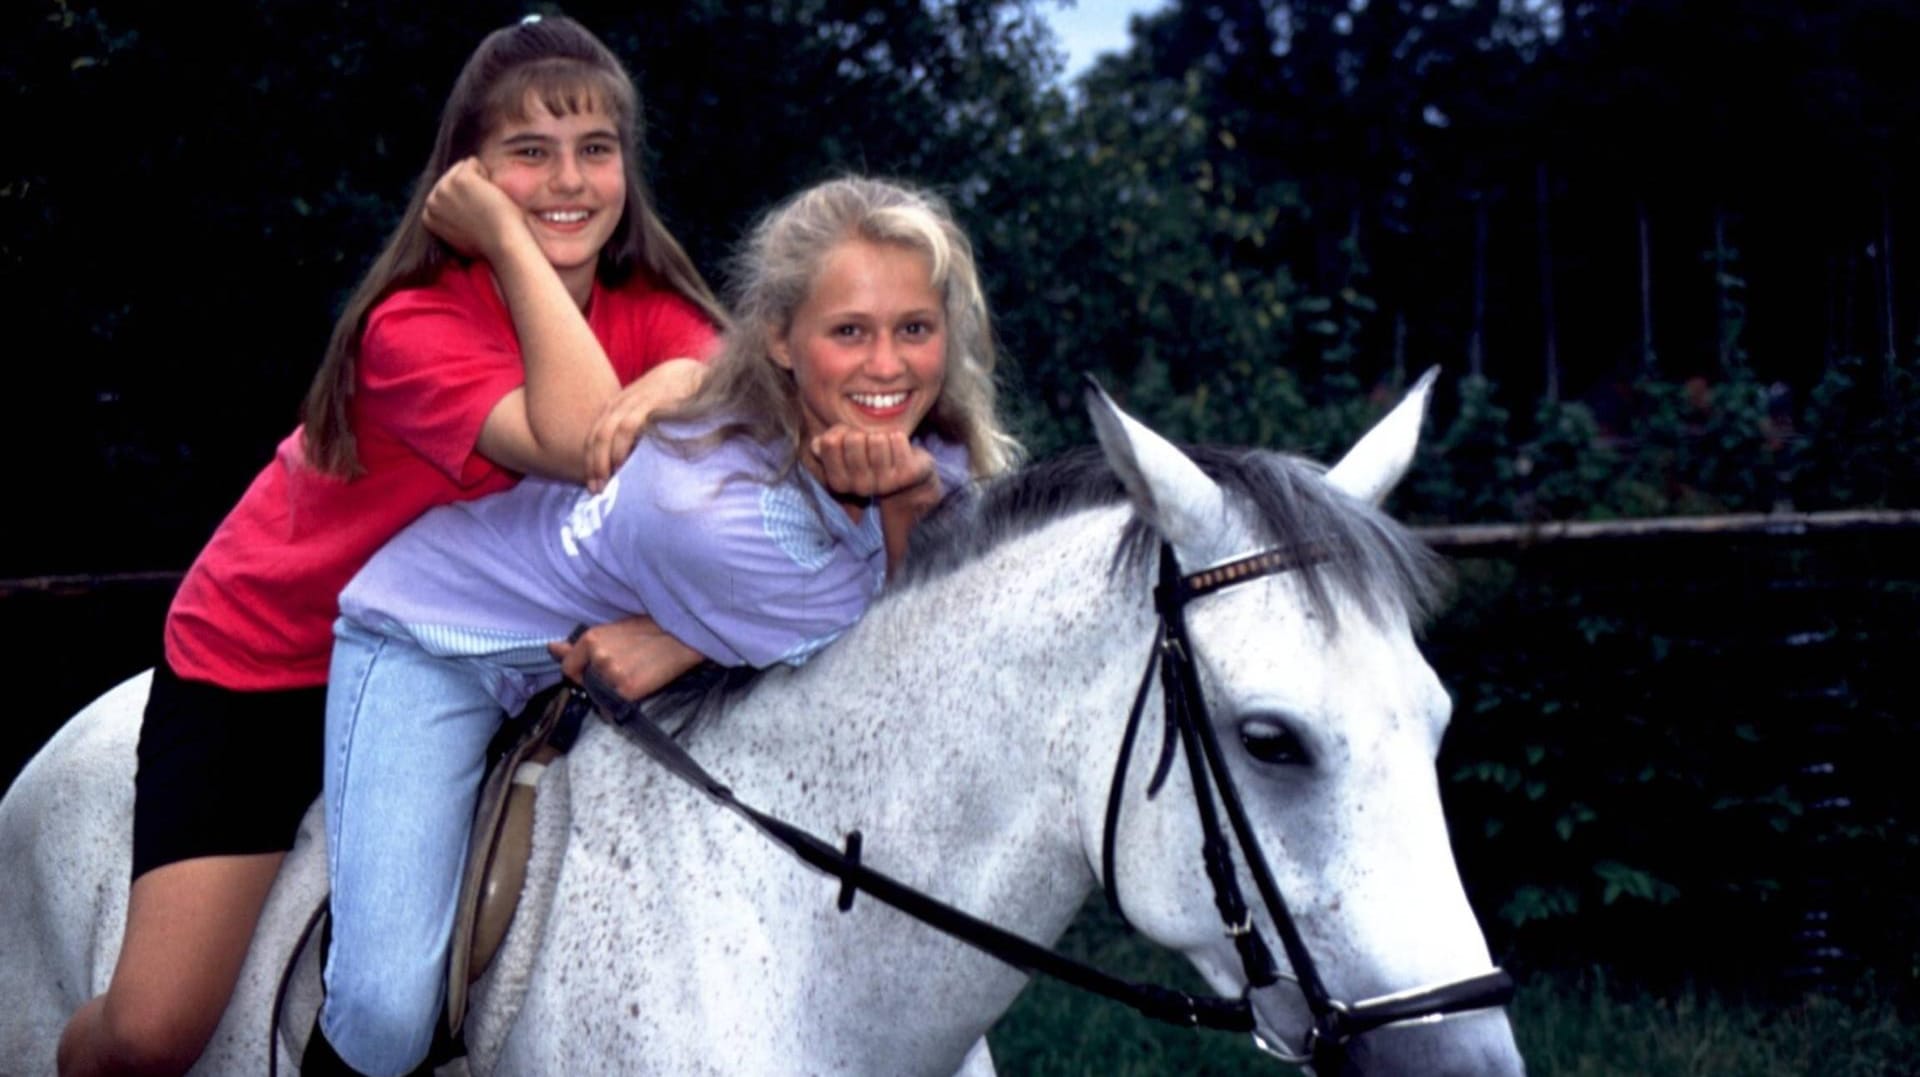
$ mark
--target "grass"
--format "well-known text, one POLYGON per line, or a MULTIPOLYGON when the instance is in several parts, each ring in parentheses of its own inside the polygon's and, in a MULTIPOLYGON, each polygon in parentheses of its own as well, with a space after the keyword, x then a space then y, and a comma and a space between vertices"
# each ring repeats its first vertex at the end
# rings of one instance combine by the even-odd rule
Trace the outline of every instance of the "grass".
MULTIPOLYGON (((1920 1024, 1904 1018, 1894 998, 1868 989, 1856 1001, 1813 996, 1795 1002, 1747 1002, 1698 987, 1658 996, 1625 989, 1599 970, 1525 977, 1510 1012, 1530 1077, 1910 1077, 1920 1073, 1920 1024)), ((1005 1077, 1193 1077, 1292 1072, 1232 1034, 1180 1029, 1147 1020, 1121 1005, 1040 979, 1028 988, 990 1036, 997 1067, 1005 1077)), ((1183 961, 1125 933, 1104 909, 1091 904, 1061 944, 1063 950, 1124 977, 1199 990, 1197 979, 1183 961)))
POLYGON ((1811 995, 1792 1003, 1745 1002, 1695 987, 1657 998, 1611 987, 1603 973, 1546 977, 1524 987, 1511 1011, 1529 1073, 1554 1077, 1806 1077, 1907 1077, 1920 1072, 1920 1026, 1903 1018, 1894 1000, 1864 990, 1856 1001, 1811 995))

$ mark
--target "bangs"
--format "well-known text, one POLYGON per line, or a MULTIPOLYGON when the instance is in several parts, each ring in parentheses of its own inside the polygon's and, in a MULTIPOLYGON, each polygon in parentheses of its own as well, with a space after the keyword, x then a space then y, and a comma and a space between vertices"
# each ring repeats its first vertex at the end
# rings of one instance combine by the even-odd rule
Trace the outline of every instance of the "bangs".
POLYGON ((928 258, 929 282, 936 290, 945 291, 952 261, 950 244, 938 221, 919 207, 895 206, 875 210, 859 231, 868 240, 898 245, 915 250, 928 258))
POLYGON ((604 70, 569 59, 553 59, 520 66, 502 76, 491 89, 487 110, 491 127, 504 122, 525 122, 533 118, 528 111, 535 100, 553 117, 592 113, 609 117, 625 139, 631 124, 634 105, 624 81, 604 70))

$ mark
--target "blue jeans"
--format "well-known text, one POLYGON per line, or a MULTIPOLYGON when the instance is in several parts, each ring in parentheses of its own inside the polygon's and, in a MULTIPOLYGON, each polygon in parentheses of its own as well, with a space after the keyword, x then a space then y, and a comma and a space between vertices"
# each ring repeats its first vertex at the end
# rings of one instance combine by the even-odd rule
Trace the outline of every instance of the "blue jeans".
POLYGON ((434 657, 406 640, 368 632, 343 620, 337 624, 326 711, 325 810, 331 887, 332 943, 326 963, 322 1030, 343 1060, 370 1077, 398 1077, 416 1068, 431 1047, 444 996, 447 954, 487 746, 504 718, 479 669, 469 660, 434 657))

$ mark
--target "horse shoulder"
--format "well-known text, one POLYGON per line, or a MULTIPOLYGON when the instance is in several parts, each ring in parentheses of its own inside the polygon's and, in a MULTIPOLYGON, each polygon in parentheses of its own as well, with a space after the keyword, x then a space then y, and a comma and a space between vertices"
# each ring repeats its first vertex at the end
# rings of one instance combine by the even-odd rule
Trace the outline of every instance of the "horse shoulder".
POLYGON ((736 961, 759 970, 766 926, 730 885, 717 893, 707 873, 736 867, 731 854, 743 824, 648 763, 634 767, 634 753, 611 730, 590 726, 564 762, 543 775, 536 807, 533 853, 521 905, 493 968, 476 986, 466 1039, 473 1073, 536 1073, 617 1065, 634 1074, 769 1074, 795 1072, 797 1044, 783 1039, 777 1057, 758 1058, 762 1043, 744 1032, 763 1022, 746 1021, 724 1055, 715 1055, 705 1030, 736 1026, 733 1016, 766 1013, 768 985, 737 977, 736 961), (711 991, 716 966, 723 966, 733 986, 726 992, 711 991))

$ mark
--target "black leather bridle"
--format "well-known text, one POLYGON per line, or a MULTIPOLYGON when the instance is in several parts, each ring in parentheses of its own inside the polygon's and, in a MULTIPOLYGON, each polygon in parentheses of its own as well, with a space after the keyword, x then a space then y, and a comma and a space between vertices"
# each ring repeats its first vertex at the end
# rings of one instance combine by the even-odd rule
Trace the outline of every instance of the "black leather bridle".
POLYGON ((1125 783, 1149 688, 1157 668, 1162 688, 1166 726, 1161 757, 1148 787, 1149 799, 1157 794, 1169 771, 1176 742, 1184 751, 1202 833, 1203 861, 1221 920, 1239 955, 1250 992, 1291 979, 1305 998, 1313 1020, 1304 1042, 1297 1049, 1268 1042, 1255 1030, 1253 1039, 1262 1050, 1292 1064, 1311 1064, 1321 1073, 1335 1073, 1349 1043, 1357 1036, 1391 1025, 1436 1020, 1450 1015, 1506 1005, 1514 993, 1512 977, 1498 967, 1472 976, 1355 1002, 1335 1000, 1324 984, 1262 852, 1208 714, 1185 621, 1185 608, 1193 600, 1234 585, 1286 572, 1326 559, 1318 548, 1270 549, 1182 576, 1169 544, 1161 543, 1154 599, 1159 624, 1116 760, 1105 819, 1101 870, 1109 905, 1124 919, 1116 873, 1115 845, 1125 783), (1290 977, 1276 971, 1271 951, 1253 920, 1237 878, 1232 848, 1215 805, 1216 796, 1293 971, 1290 977))
POLYGON ((842 849, 742 802, 641 711, 640 704, 621 699, 589 672, 578 705, 588 700, 653 758, 816 868, 840 879, 839 909, 849 910, 860 891, 1028 973, 1042 973, 1131 1006, 1146 1016, 1177 1025, 1249 1032, 1260 1049, 1290 1064, 1311 1064, 1322 1074, 1336 1073, 1353 1038, 1389 1025, 1436 1020, 1468 1011, 1504 1006, 1514 994, 1511 976, 1497 968, 1469 977, 1355 1002, 1338 1001, 1327 991, 1265 861, 1207 715, 1183 615, 1188 602, 1226 587, 1289 571, 1323 558, 1317 551, 1267 550, 1188 575, 1180 575, 1170 547, 1162 543, 1155 603, 1160 623, 1117 759, 1103 839, 1103 878, 1110 902, 1119 910, 1114 849, 1122 790, 1145 702, 1157 669, 1163 689, 1168 737, 1148 794, 1157 792, 1170 766, 1176 739, 1186 755, 1202 830, 1204 861, 1225 930, 1235 940, 1250 992, 1291 978, 1308 1003, 1313 1025, 1298 1049, 1271 1044, 1259 1034, 1249 999, 1199 998, 1161 986, 1124 981, 960 911, 861 863, 861 834, 853 831, 842 849), (1279 974, 1238 885, 1231 848, 1215 805, 1216 795, 1294 972, 1290 977, 1279 974))

